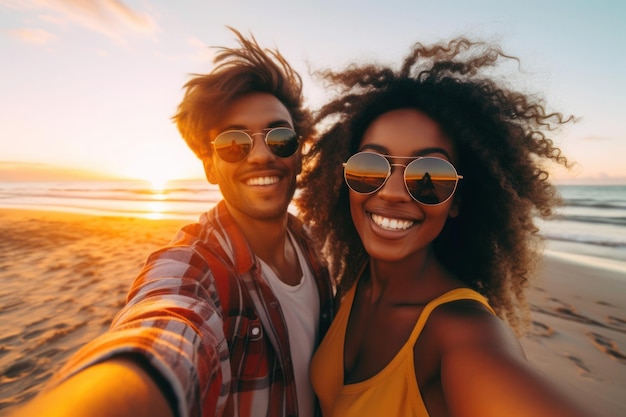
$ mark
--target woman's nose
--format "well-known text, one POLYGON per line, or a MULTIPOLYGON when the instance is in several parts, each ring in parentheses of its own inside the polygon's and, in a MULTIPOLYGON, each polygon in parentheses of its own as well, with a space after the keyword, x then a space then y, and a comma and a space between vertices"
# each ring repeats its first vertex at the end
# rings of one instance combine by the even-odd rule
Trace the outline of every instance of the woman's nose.
POLYGON ((413 201, 406 188, 404 177, 404 166, 392 166, 390 175, 382 187, 378 192, 378 196, 383 199, 390 201, 404 202, 413 201))

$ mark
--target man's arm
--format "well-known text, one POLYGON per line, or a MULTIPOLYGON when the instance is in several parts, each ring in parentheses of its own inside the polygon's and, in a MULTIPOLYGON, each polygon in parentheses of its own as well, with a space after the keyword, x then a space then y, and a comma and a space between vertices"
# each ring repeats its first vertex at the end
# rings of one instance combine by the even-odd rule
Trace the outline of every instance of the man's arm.
POLYGON ((34 416, 61 417, 87 416, 94 417, 114 416, 119 417, 127 416, 132 417, 173 417, 174 414, 166 398, 151 375, 134 360, 127 358, 116 358, 92 366, 78 373, 51 389, 44 392, 23 407, 17 410, 8 417, 30 417, 34 416))
POLYGON ((128 302, 113 321, 111 329, 82 347, 51 380, 48 387, 15 416, 39 415, 34 413, 38 410, 47 415, 124 416, 127 411, 132 415, 193 415, 210 414, 223 407, 226 397, 224 386, 229 384, 228 348, 223 332, 221 313, 216 305, 218 295, 214 291, 212 271, 204 258, 188 247, 171 247, 153 253, 131 288, 128 302))

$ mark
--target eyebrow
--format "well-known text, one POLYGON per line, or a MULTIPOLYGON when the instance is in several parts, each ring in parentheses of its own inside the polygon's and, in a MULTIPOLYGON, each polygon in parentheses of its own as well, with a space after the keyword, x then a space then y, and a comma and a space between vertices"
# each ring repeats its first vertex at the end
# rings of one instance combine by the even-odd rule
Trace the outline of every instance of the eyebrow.
MULTIPOLYGON (((444 149, 439 147, 430 147, 428 148, 421 149, 412 153, 411 156, 419 157, 433 154, 438 153, 445 155, 448 159, 452 159, 448 152, 444 149)), ((394 155, 390 155, 388 148, 380 145, 372 144, 367 144, 362 147, 358 150, 361 151, 368 150, 368 149, 376 151, 389 156, 396 156, 394 155)))

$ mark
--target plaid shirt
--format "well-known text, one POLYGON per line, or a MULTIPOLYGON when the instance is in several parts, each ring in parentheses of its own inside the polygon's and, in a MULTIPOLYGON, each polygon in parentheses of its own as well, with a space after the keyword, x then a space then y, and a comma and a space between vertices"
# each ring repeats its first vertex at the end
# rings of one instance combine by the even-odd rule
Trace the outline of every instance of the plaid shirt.
MULTIPOLYGON (((174 394, 176 411, 181 416, 298 416, 297 400, 287 331, 280 304, 263 278, 259 261, 251 251, 244 236, 228 212, 224 203, 220 202, 211 210, 201 216, 200 222, 182 227, 170 245, 150 255, 129 293, 126 306, 116 316, 109 331, 82 348, 55 377, 53 382, 58 382, 86 367, 114 356, 125 354, 140 354, 164 377, 174 394)), ((328 275, 310 245, 300 222, 290 214, 288 226, 309 262, 319 290, 320 306, 319 342, 327 330, 333 315, 332 286, 328 275)))

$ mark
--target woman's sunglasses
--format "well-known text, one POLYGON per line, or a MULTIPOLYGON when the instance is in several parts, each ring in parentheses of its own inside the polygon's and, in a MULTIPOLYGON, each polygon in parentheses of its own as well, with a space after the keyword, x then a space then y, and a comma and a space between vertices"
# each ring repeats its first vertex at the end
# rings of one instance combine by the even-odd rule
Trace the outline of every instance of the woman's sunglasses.
POLYGON ((442 204, 449 200, 455 192, 458 182, 462 178, 451 163, 446 160, 435 157, 401 157, 391 156, 370 152, 359 152, 350 157, 347 162, 343 164, 345 180, 350 189, 361 194, 371 194, 381 189, 391 174, 391 167, 404 167, 404 180, 407 191, 414 200, 425 205, 437 205, 442 204), (390 163, 389 158, 400 159, 415 159, 406 165, 390 163))
POLYGON ((264 135, 264 141, 271 152, 275 155, 282 158, 286 158, 294 155, 298 148, 299 144, 299 138, 295 131, 289 128, 281 127, 273 128, 263 133, 256 133, 250 134, 242 130, 231 130, 220 133, 212 142, 217 155, 226 162, 231 163, 239 163, 246 159, 252 148, 253 144, 253 140, 252 136, 259 135, 264 135))

